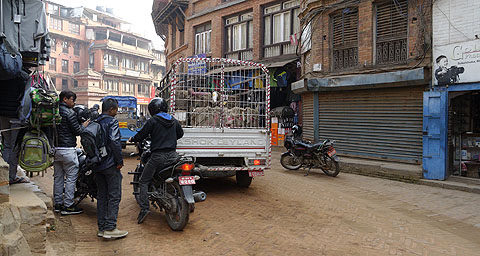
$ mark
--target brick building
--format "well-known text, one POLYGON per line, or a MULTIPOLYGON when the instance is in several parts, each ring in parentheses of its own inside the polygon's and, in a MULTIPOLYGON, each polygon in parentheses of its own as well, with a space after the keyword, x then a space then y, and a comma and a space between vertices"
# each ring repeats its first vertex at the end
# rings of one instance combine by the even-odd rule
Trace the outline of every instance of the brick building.
POLYGON ((49 72, 58 90, 69 89, 77 93, 78 98, 77 103, 86 105, 90 107, 99 103, 101 98, 108 95, 132 96, 137 97, 140 111, 144 110, 150 99, 153 84, 152 63, 155 58, 152 52, 150 40, 131 32, 122 29, 122 25, 127 23, 113 14, 113 9, 100 7, 94 10, 85 7, 71 8, 51 2, 47 2, 48 23, 54 44, 52 48, 51 60, 45 71, 49 72))
POLYGON ((157 0, 153 2, 152 17, 158 35, 165 40, 165 52, 167 59, 167 70, 172 62, 179 58, 199 55, 216 58, 225 58, 245 60, 264 63, 268 66, 272 79, 272 108, 287 105, 300 99, 290 92, 290 84, 298 79, 299 69, 296 64, 299 59, 297 52, 300 23, 298 16, 300 9, 300 1, 296 0, 285 1, 269 0, 256 0, 252 1, 240 0, 227 1, 223 0, 172 1, 164 0, 157 0))
POLYGON ((338 1, 325 0, 321 1, 302 1, 300 14, 302 33, 301 39, 302 43, 301 49, 302 79, 293 84, 293 91, 302 94, 304 137, 316 140, 332 139, 337 141, 336 147, 340 155, 420 164, 422 160, 422 126, 423 92, 428 89, 431 81, 431 24, 432 2, 428 0, 419 1, 403 0, 376 0, 338 1))

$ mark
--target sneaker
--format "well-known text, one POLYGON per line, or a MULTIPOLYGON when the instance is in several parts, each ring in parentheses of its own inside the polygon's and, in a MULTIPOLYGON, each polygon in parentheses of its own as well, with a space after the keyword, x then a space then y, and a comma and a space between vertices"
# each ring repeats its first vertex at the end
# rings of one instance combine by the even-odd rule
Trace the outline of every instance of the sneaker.
POLYGON ((103 238, 109 239, 114 238, 120 238, 124 237, 128 235, 128 232, 126 231, 121 231, 116 228, 114 229, 109 231, 107 230, 103 232, 103 238))
POLYGON ((64 208, 62 204, 55 204, 54 208, 54 212, 56 213, 60 213, 63 209, 64 211, 64 208))
POLYGON ((141 210, 137 218, 138 222, 138 224, 139 224, 143 223, 146 218, 150 212, 150 210, 148 209, 144 209, 146 210, 141 210))
POLYGON ((63 215, 72 215, 79 214, 83 213, 83 209, 82 208, 74 207, 72 204, 72 206, 64 208, 65 209, 61 211, 62 216, 63 215))
POLYGON ((104 235, 104 231, 99 230, 97 233, 97 237, 103 237, 104 235))

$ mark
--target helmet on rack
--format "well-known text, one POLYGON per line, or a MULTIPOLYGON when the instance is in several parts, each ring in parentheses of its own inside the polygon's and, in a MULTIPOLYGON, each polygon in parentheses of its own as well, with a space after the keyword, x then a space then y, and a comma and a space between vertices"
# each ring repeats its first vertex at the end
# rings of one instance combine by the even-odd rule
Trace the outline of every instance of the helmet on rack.
POLYGON ((298 137, 302 134, 302 130, 301 126, 295 125, 292 128, 292 132, 294 136, 294 137, 298 137))
POLYGON ((156 97, 152 99, 148 105, 148 110, 151 116, 153 116, 161 112, 168 112, 168 107, 167 103, 164 99, 159 97, 156 97))
POLYGON ((77 115, 77 120, 81 123, 83 123, 89 119, 90 119, 90 110, 83 105, 75 105, 73 108, 77 115))

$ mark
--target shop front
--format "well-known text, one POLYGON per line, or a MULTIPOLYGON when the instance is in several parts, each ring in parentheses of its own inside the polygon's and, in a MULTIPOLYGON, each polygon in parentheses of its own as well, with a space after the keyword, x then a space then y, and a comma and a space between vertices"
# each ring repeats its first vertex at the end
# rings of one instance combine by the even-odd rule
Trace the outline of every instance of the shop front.
POLYGON ((137 99, 137 114, 140 115, 140 113, 143 113, 145 116, 149 114, 148 109, 148 105, 151 99, 150 97, 136 97, 137 99))

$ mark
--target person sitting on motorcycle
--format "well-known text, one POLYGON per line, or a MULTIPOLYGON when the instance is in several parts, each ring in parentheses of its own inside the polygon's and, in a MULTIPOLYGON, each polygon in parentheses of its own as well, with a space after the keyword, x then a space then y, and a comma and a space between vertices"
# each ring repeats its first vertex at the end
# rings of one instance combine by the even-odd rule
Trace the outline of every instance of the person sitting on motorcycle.
POLYGON ((130 142, 140 142, 150 136, 151 140, 151 150, 152 154, 149 160, 145 166, 139 180, 139 189, 140 187, 138 203, 141 209, 137 219, 139 224, 142 223, 150 212, 149 208, 148 191, 148 185, 154 175, 156 170, 159 170, 173 163, 177 160, 178 156, 176 152, 177 140, 183 137, 184 133, 180 123, 169 114, 168 113, 168 107, 166 101, 162 98, 156 97, 151 100, 148 106, 148 111, 152 117, 148 120, 137 134, 129 139, 130 142))

